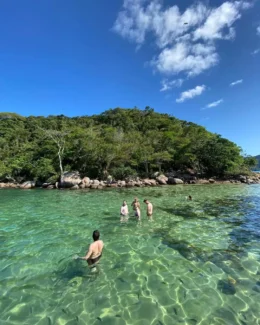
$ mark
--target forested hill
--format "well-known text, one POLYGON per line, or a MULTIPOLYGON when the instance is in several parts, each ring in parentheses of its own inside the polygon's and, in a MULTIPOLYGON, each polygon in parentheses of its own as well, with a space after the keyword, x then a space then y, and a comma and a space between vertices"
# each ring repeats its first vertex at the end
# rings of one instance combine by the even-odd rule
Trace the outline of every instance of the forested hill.
POLYGON ((144 176, 156 171, 183 170, 190 168, 207 175, 222 176, 226 174, 234 174, 245 171, 256 162, 250 157, 245 158, 241 157, 241 149, 235 144, 219 135, 208 132, 204 127, 164 114, 157 113, 152 109, 148 107, 144 110, 135 109, 111 109, 99 115, 68 118, 62 115, 45 117, 39 116, 24 117, 13 113, 0 113, 0 180, 11 178, 21 181, 30 179, 44 181, 58 177, 64 171, 79 171, 82 175, 103 178, 110 174, 119 179, 129 176, 144 176))
POLYGON ((255 170, 260 170, 260 155, 253 157, 257 160, 257 164, 254 169, 255 170))

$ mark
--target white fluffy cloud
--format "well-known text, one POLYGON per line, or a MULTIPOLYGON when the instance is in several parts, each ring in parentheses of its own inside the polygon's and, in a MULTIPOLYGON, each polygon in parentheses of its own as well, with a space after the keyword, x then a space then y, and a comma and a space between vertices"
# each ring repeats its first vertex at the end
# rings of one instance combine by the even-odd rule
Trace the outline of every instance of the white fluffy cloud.
POLYGON ((230 84, 231 88, 232 87, 236 85, 243 83, 243 79, 239 79, 241 80, 237 80, 231 83, 230 84))
POLYGON ((223 102, 223 99, 220 99, 220 100, 213 102, 205 106, 203 109, 215 107, 219 105, 223 102))
POLYGON ((218 56, 215 51, 215 47, 211 45, 207 44, 199 44, 192 45, 188 43, 177 43, 176 45, 170 48, 166 48, 162 50, 157 59, 153 60, 152 64, 163 74, 174 75, 184 72, 189 76, 193 76, 197 75, 214 65, 218 63, 218 56))
POLYGON ((161 92, 170 90, 171 89, 177 87, 181 87, 184 81, 183 79, 179 79, 173 80, 164 79, 161 83, 162 87, 160 90, 161 92))
POLYGON ((114 31, 123 37, 137 44, 138 47, 145 43, 148 34, 150 39, 154 41, 157 49, 157 53, 151 62, 152 66, 162 74, 171 75, 183 74, 189 77, 199 74, 212 67, 218 63, 219 58, 215 44, 216 40, 228 40, 235 37, 235 32, 234 23, 241 18, 242 12, 250 7, 250 3, 246 0, 226 1, 219 6, 214 8, 210 7, 205 3, 197 2, 181 12, 178 6, 174 5, 164 9, 162 0, 124 0, 122 9, 119 13, 113 27, 114 31))
POLYGON ((196 86, 195 88, 185 91, 181 93, 179 98, 177 99, 176 100, 177 103, 181 103, 185 101, 185 100, 192 99, 192 98, 200 95, 206 90, 206 86, 204 85, 200 85, 202 86, 196 86))
POLYGON ((260 36, 260 25, 258 26, 256 32, 257 30, 257 35, 260 36))
POLYGON ((255 50, 250 54, 254 55, 258 54, 260 52, 260 48, 259 48, 255 50))

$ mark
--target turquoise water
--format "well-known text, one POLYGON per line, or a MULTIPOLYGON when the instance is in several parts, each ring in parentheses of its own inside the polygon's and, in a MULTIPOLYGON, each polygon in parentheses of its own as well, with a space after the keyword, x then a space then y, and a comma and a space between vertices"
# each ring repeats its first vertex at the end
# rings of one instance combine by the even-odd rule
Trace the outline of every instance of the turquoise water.
POLYGON ((1 244, 0 275, 0 324, 69 325, 75 324, 114 325, 134 324, 139 325, 226 325, 260 325, 260 186, 224 185, 197 186, 191 185, 154 188, 96 191, 0 190, 0 240, 1 244), (129 218, 128 222, 120 223, 119 211, 121 203, 125 198, 129 205, 135 196, 151 200, 154 205, 154 222, 149 222, 145 215, 145 207, 142 202, 142 221, 138 224, 134 218, 129 218), (91 273, 84 261, 72 260, 74 254, 84 255, 91 240, 92 231, 96 228, 100 230, 105 246, 103 257, 95 273, 91 273), (188 195, 193 195, 193 202, 185 201, 188 195))

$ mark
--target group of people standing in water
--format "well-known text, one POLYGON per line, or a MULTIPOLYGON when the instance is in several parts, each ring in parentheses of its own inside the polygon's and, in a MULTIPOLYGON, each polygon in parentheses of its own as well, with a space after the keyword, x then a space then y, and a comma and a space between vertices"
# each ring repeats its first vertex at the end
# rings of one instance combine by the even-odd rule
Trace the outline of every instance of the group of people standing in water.
MULTIPOLYGON (((86 260, 89 266, 91 267, 95 267, 95 266, 99 261, 102 255, 102 252, 104 245, 103 241, 98 238, 100 238, 100 234, 98 230, 93 231, 93 242, 89 247, 89 249, 84 257, 74 256, 74 259, 79 259, 86 260)), ((133 208, 135 217, 136 217, 139 222, 141 219, 141 206, 137 196, 131 204, 133 208)), ((129 216, 129 212, 127 202, 124 200, 120 210, 121 222, 124 222, 128 220, 129 216)), ((143 201, 146 205, 146 210, 147 216, 150 221, 152 220, 153 212, 153 204, 149 201, 146 199, 143 201)), ((190 201, 192 201, 192 196, 189 195, 186 199, 190 201)))
MULTIPOLYGON (((93 242, 89 247, 88 251, 87 251, 85 256, 81 257, 77 255, 73 257, 75 258, 73 259, 79 259, 87 261, 87 262, 90 267, 94 267, 99 261, 102 255, 104 244, 102 240, 100 240, 100 233, 97 229, 93 233, 93 242)), ((135 217, 136 217, 139 222, 141 219, 141 207, 140 203, 137 198, 135 198, 131 205, 133 208, 135 217)), ((121 222, 126 221, 128 220, 129 216, 129 212, 128 208, 127 203, 126 201, 123 201, 120 212, 121 218, 121 222)), ((146 210, 148 219, 151 221, 152 220, 153 210, 153 206, 151 202, 146 199, 143 202, 146 204, 147 208, 146 210)))
MULTIPOLYGON (((131 204, 132 208, 133 207, 135 217, 136 217, 139 222, 141 219, 141 206, 139 201, 137 197, 136 197, 132 203, 131 204)), ((125 201, 124 200, 120 211, 121 221, 125 221, 127 220, 129 216, 129 212, 127 202, 125 201)), ((151 221, 152 220, 153 210, 153 206, 151 202, 146 199, 143 202, 146 204, 147 208, 146 210, 148 219, 151 221)))

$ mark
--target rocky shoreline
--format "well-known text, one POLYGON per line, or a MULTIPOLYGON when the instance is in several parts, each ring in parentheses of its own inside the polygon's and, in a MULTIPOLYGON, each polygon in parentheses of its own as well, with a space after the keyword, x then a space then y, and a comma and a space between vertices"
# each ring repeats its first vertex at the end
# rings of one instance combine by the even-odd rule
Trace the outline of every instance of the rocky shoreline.
POLYGON ((191 173, 187 174, 181 174, 169 173, 165 175, 156 175, 152 178, 139 179, 141 178, 114 181, 110 180, 106 181, 98 180, 96 179, 92 180, 88 177, 81 178, 78 172, 65 172, 61 180, 54 183, 40 183, 32 181, 27 181, 20 184, 14 181, 12 182, 0 182, 0 188, 6 188, 31 189, 35 188, 50 189, 68 189, 72 190, 87 189, 96 189, 101 190, 107 188, 122 188, 145 187, 172 185, 195 184, 201 185, 210 184, 260 184, 260 173, 253 173, 249 176, 241 175, 227 179, 219 179, 215 177, 209 178, 199 178, 198 176, 191 173))

